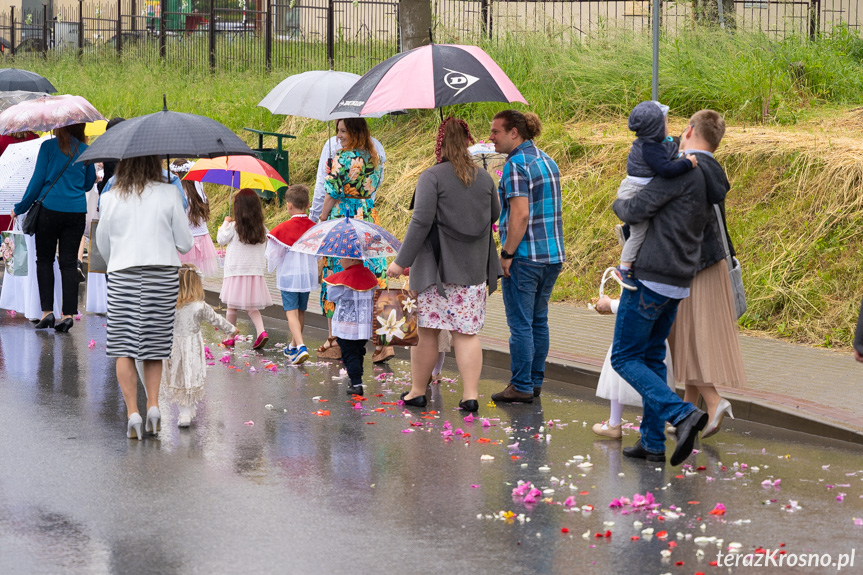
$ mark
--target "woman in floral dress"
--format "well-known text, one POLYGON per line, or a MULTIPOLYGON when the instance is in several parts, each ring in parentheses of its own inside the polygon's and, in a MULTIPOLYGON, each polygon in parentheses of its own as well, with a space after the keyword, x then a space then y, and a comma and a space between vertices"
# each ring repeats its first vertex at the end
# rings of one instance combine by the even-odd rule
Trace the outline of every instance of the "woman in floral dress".
MULTIPOLYGON (((360 117, 337 120, 337 135, 343 147, 328 163, 325 185, 327 193, 319 222, 334 218, 352 217, 379 224, 373 196, 379 184, 382 173, 382 162, 373 144, 366 121, 360 117)), ((380 287, 386 287, 386 262, 384 257, 365 261, 365 265, 379 278, 380 287)), ((322 279, 343 270, 337 258, 324 258, 324 266, 322 270, 322 279)), ((321 307, 327 318, 331 320, 335 305, 327 299, 327 283, 321 282, 321 307)), ((325 357, 340 357, 334 353, 339 348, 333 336, 329 338, 317 351, 325 357)), ((376 348, 373 358, 374 363, 385 361, 394 356, 392 347, 376 348)))

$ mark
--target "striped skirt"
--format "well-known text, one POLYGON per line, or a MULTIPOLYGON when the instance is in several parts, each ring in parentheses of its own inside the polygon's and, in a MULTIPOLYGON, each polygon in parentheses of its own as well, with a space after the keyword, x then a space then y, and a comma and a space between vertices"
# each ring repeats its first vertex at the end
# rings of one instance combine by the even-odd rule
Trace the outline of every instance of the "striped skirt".
POLYGON ((167 266, 146 266, 129 268, 107 273, 107 357, 125 357, 141 360, 161 360, 170 358, 173 339, 173 328, 179 288, 178 268, 167 266))

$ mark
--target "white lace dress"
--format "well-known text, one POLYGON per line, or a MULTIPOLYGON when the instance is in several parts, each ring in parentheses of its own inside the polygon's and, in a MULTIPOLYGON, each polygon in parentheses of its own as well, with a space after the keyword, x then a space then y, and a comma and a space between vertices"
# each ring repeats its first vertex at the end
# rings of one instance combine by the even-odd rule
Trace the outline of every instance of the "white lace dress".
POLYGON ((161 385, 169 391, 171 401, 182 407, 190 408, 194 417, 195 405, 203 398, 206 373, 206 364, 203 339, 201 333, 201 323, 207 322, 227 333, 232 333, 235 327, 225 319, 216 313, 212 307, 202 301, 189 303, 178 309, 175 316, 173 341, 170 359, 164 361, 161 385))

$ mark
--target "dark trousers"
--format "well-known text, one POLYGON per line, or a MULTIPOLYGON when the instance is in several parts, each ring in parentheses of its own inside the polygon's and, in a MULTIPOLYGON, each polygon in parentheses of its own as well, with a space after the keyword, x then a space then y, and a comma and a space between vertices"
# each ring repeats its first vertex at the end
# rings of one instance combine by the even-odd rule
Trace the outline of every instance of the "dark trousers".
POLYGON ((56 253, 58 257, 62 283, 62 315, 76 315, 79 285, 77 270, 77 254, 86 223, 86 213, 72 213, 49 210, 43 206, 40 212, 35 236, 37 276, 42 311, 46 312, 54 310, 54 274, 53 265, 56 253))
POLYGON ((361 385, 363 373, 363 362, 366 351, 366 346, 367 340, 349 340, 338 338, 336 339, 341 350, 342 360, 350 379, 351 385, 361 385))

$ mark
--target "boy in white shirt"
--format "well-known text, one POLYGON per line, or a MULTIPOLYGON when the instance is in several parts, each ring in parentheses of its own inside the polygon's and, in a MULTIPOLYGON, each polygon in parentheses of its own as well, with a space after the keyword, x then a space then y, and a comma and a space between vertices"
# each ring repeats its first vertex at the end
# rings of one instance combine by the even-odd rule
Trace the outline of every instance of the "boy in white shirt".
POLYGON ((293 341, 282 352, 295 365, 303 364, 310 356, 303 340, 304 321, 310 292, 317 286, 317 265, 315 256, 292 251, 291 247, 314 224, 307 215, 309 204, 309 189, 304 185, 294 185, 289 187, 285 195, 285 200, 290 219, 276 226, 268 235, 267 256, 269 273, 277 269, 276 285, 281 292, 283 306, 293 341))

